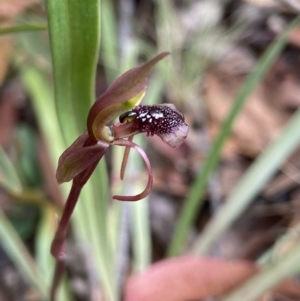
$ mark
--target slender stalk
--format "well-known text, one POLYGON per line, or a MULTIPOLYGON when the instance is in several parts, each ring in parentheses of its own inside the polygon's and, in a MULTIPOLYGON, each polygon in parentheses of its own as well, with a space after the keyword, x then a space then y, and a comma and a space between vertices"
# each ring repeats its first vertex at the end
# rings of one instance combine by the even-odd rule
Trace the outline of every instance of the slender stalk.
POLYGON ((83 186, 77 185, 74 180, 64 209, 63 214, 56 233, 51 246, 51 254, 56 258, 56 262, 55 271, 53 277, 51 289, 51 301, 55 301, 56 300, 55 296, 60 282, 62 278, 65 266, 66 255, 65 248, 65 242, 68 229, 69 228, 70 218, 73 212, 83 186))
POLYGON ((116 140, 114 141, 114 145, 124 146, 128 148, 129 147, 133 148, 138 151, 145 163, 147 168, 148 174, 148 182, 146 187, 142 193, 132 196, 128 196, 114 195, 113 198, 114 199, 122 201, 129 201, 131 202, 140 200, 144 198, 150 193, 153 183, 153 176, 150 162, 146 154, 142 148, 141 148, 136 144, 130 140, 125 140, 119 139, 121 140, 116 140))
POLYGON ((63 213, 62 217, 59 223, 58 228, 51 246, 51 253, 55 258, 59 260, 61 259, 65 259, 65 248, 64 244, 68 228, 69 228, 70 218, 74 210, 76 204, 78 200, 82 187, 75 184, 74 180, 66 203, 63 213))
POLYGON ((51 290, 50 295, 50 299, 51 301, 55 301, 56 299, 56 294, 58 287, 63 275, 65 266, 65 262, 64 260, 58 259, 56 263, 55 270, 53 276, 51 290))
MULTIPOLYGON (((125 150, 123 157, 123 159, 121 167, 120 176, 121 180, 125 179, 124 178, 125 171, 127 164, 129 156, 130 151, 130 147, 126 147, 125 150)), ((128 140, 132 142, 134 137, 133 135, 128 137, 128 140)))
POLYGON ((65 244, 66 237, 70 222, 70 219, 79 198, 79 196, 83 187, 92 174, 97 165, 99 161, 98 161, 91 166, 91 167, 84 171, 74 178, 72 185, 61 219, 59 223, 58 228, 52 243, 51 248, 51 254, 57 259, 56 263, 55 270, 52 282, 51 291, 51 301, 56 301, 56 294, 57 290, 62 278, 65 266, 66 257, 65 244))

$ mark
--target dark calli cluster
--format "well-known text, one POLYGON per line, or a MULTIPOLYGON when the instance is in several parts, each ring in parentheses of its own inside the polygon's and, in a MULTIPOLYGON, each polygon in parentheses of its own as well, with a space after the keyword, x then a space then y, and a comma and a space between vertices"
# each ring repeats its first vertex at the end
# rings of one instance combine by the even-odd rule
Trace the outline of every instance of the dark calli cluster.
POLYGON ((131 133, 145 133, 149 136, 158 135, 161 139, 172 147, 179 147, 185 139, 188 133, 188 127, 185 122, 183 113, 179 112, 173 104, 164 104, 162 105, 139 105, 134 108, 130 111, 124 113, 119 117, 120 123, 124 123, 129 122, 131 125, 131 133))

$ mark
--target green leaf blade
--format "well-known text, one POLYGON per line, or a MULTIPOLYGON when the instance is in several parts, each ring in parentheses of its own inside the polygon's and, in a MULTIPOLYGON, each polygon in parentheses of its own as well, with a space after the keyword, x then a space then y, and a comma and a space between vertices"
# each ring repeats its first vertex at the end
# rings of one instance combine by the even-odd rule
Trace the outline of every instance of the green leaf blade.
POLYGON ((78 0, 70 2, 66 0, 60 1, 47 0, 48 18, 53 59, 56 105, 61 126, 67 143, 71 144, 78 134, 82 133, 86 127, 86 117, 91 106, 94 100, 94 78, 98 53, 99 41, 99 0, 80 1, 78 0), (76 133, 74 133, 74 123, 76 126, 76 133))

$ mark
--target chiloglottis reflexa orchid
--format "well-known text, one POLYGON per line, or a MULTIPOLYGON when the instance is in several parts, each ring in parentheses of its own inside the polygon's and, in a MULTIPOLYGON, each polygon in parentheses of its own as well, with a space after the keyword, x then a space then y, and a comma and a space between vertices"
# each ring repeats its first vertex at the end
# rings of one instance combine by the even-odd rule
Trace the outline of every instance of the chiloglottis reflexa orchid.
POLYGON ((125 201, 137 201, 147 196, 151 190, 153 181, 151 166, 148 158, 143 149, 133 142, 133 136, 140 133, 145 133, 149 136, 158 135, 161 139, 172 147, 179 147, 184 141, 187 136, 190 127, 185 123, 183 114, 177 110, 175 106, 170 104, 154 105, 141 105, 140 102, 146 92, 148 77, 154 65, 170 53, 163 52, 145 63, 126 72, 116 79, 108 88, 95 102, 91 108, 87 120, 87 129, 70 147, 65 150, 59 159, 56 176, 59 184, 73 180, 70 192, 67 200, 54 238, 51 247, 51 253, 57 260, 51 290, 51 300, 55 300, 56 291, 63 274, 65 259, 65 240, 71 216, 83 187, 110 146, 125 146, 125 152, 121 170, 121 178, 123 178, 126 164, 130 149, 133 148, 139 152, 146 165, 148 173, 148 182, 145 189, 140 194, 132 196, 113 196, 114 199, 125 201), (116 117, 119 117, 119 122, 111 124, 116 117))
POLYGON ((137 201, 147 196, 151 189, 153 180, 150 163, 144 151, 132 141, 133 136, 140 133, 147 133, 148 136, 157 135, 165 142, 172 147, 179 147, 184 141, 188 133, 188 127, 184 120, 183 114, 177 110, 175 106, 171 104, 154 105, 152 106, 139 104, 146 91, 149 74, 153 66, 159 61, 169 54, 167 53, 161 53, 151 60, 140 66, 132 69, 126 72, 114 81, 111 85, 96 101, 90 110, 87 121, 87 130, 64 152, 60 158, 57 173, 57 179, 59 183, 70 181, 79 182, 83 186, 99 162, 110 146, 117 145, 126 147, 123 163, 121 170, 121 178, 123 178, 125 167, 130 147, 136 149, 142 157, 146 165, 148 172, 148 182, 144 191, 138 195, 132 196, 113 196, 114 199, 125 201, 137 201), (120 115, 119 123, 107 125, 120 115))

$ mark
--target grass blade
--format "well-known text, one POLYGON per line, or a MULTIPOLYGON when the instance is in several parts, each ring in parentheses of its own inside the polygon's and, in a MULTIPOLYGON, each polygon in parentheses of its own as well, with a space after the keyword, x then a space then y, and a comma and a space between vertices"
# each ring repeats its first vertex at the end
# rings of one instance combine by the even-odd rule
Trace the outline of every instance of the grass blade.
POLYGON ((267 267, 261 272, 257 275, 253 277, 244 284, 240 286, 226 297, 221 299, 221 301, 254 301, 258 299, 262 294, 268 290, 273 287, 281 281, 287 278, 295 275, 300 272, 299 264, 300 256, 300 243, 298 243, 289 251, 283 256, 271 264, 267 267))
POLYGON ((37 288, 41 295, 43 299, 47 300, 48 294, 48 289, 46 280, 41 272, 36 265, 36 264, 18 235, 5 215, 0 208, 0 239, 3 247, 10 258, 18 268, 18 269, 28 284, 32 285, 37 288))
POLYGON ((104 63, 106 77, 110 83, 120 74, 118 68, 119 58, 118 54, 119 50, 117 38, 116 18, 114 14, 113 2, 109 0, 102 0, 101 19, 102 25, 101 23, 102 31, 102 40, 101 47, 102 49, 101 54, 103 65, 104 63))
MULTIPOLYGON (((148 203, 148 198, 147 198, 133 204, 128 204, 131 208, 132 221, 131 228, 132 233, 133 237, 134 271, 139 272, 143 271, 151 262, 152 257, 151 250, 151 236, 148 203)), ((144 186, 140 185, 137 185, 137 188, 141 189, 144 186)))
MULTIPOLYGON (((151 244, 151 234, 149 217, 148 198, 136 202, 128 204, 128 206, 130 209, 130 225, 132 236, 133 259, 134 269, 136 272, 140 272, 144 270, 151 262, 152 255, 151 252, 152 247, 151 244)), ((143 190, 145 183, 139 179, 139 176, 142 172, 142 164, 141 159, 136 152, 132 151, 128 162, 127 171, 127 175, 131 176, 133 180, 129 185, 126 185, 126 194, 133 195, 143 190)), ((141 145, 145 144, 142 136, 136 136, 134 140, 135 140, 137 144, 141 145)))
POLYGON ((22 80, 30 96, 35 113, 37 117, 38 121, 42 134, 46 139, 47 148, 51 159, 51 162, 55 168, 56 164, 57 166, 58 159, 61 154, 65 148, 66 145, 63 139, 59 125, 54 103, 53 94, 50 90, 48 82, 46 80, 44 75, 36 69, 32 67, 25 66, 19 66, 21 73, 22 80))
POLYGON ((197 254, 206 252, 216 240, 240 215, 278 169, 286 159, 296 148, 300 142, 300 134, 299 130, 300 126, 300 110, 298 110, 290 121, 283 130, 279 138, 272 143, 259 157, 252 165, 240 181, 233 190, 224 205, 219 210, 208 224, 199 238, 195 243, 195 248, 194 250, 197 254))
POLYGON ((19 25, 8 27, 0 28, 0 35, 12 34, 19 33, 29 32, 36 31, 45 30, 47 29, 47 25, 43 23, 39 24, 35 24, 19 25))
POLYGON ((21 192, 22 188, 21 183, 19 179, 16 171, 12 163, 1 146, 0 147, 0 187, 4 188, 6 190, 10 193, 16 194, 21 192))

